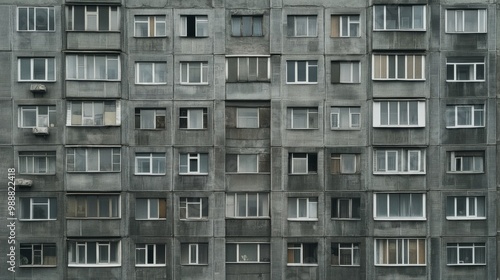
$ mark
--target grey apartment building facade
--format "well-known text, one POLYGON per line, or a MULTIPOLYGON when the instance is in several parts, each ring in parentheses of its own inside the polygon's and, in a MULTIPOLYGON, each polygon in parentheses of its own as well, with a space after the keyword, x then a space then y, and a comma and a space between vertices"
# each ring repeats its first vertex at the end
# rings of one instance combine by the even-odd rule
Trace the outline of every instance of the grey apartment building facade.
POLYGON ((498 1, 491 0, 130 0, 10 0, 0 2, 0 150, 3 190, 0 194, 0 279, 223 279, 234 280, 265 279, 498 279, 497 167, 497 78, 499 43, 498 1), (7 270, 14 254, 15 272, 7 270))

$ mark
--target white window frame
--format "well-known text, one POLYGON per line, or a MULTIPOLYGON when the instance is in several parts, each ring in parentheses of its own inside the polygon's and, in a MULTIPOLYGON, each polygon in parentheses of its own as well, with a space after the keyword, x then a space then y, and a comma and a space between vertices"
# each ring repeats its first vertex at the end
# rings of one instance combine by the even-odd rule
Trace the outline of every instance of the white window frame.
POLYGON ((318 108, 316 107, 289 107, 288 110, 290 110, 290 129, 319 129, 319 115, 318 108), (296 125, 294 122, 294 115, 296 111, 304 111, 305 109, 306 117, 305 123, 306 121, 306 126, 304 127, 295 127, 296 125), (316 120, 316 127, 310 125, 312 121, 314 124, 314 117, 316 120))
POLYGON ((189 36, 189 38, 201 38, 208 37, 209 35, 209 27, 208 16, 206 15, 181 15, 180 20, 181 18, 180 25, 180 36, 183 37, 188 37, 187 26, 187 21, 188 17, 194 17, 195 19, 195 35, 193 36, 189 36), (200 30, 206 30, 207 34, 201 34, 199 29, 202 25, 206 25, 200 30))
POLYGON ((98 194, 92 194, 78 195, 72 194, 67 196, 67 210, 66 219, 77 219, 81 220, 88 219, 97 219, 104 220, 121 219, 121 196, 114 193, 110 194, 104 194, 100 193, 98 194), (77 212, 84 209, 78 208, 79 206, 84 207, 85 214, 82 216, 77 212), (88 199, 91 197, 96 197, 95 204, 91 204, 88 199), (108 215, 104 215, 101 210, 107 207, 108 215), (95 212, 95 216, 90 216, 89 211, 95 212), (97 208, 91 210, 89 209, 94 206, 97 208), (113 211, 113 207, 115 207, 115 211, 113 211), (74 207, 74 210, 70 209, 74 207), (69 216, 73 214, 75 216, 69 216))
POLYGON ((207 175, 208 173, 208 168, 209 162, 208 153, 180 153, 179 156, 179 174, 182 175, 207 175), (190 162, 192 160, 196 160, 197 162, 197 170, 191 170, 190 167, 191 167, 190 162), (202 160, 203 160, 206 159, 207 171, 205 172, 204 173, 201 169, 202 165, 202 160), (186 165, 182 165, 182 157, 186 157, 186 165), (186 166, 185 172, 181 170, 186 166), (203 157, 201 156, 204 155, 203 157))
POLYGON ((56 106, 52 105, 20 105, 19 108, 19 116, 18 127, 21 128, 47 127, 53 127, 55 126, 56 106), (35 120, 36 124, 35 126, 25 125, 25 120, 24 113, 31 111, 35 113, 35 120), (47 114, 40 113, 40 107, 47 107, 47 114), (52 114, 52 118, 50 117, 52 114))
POLYGON ((447 67, 446 72, 446 82, 485 82, 487 73, 486 70, 486 63, 483 57, 483 61, 469 62, 451 62, 447 58, 446 67, 447 67), (457 74, 459 66, 469 66, 469 76, 472 75, 472 79, 464 80, 458 79, 457 74), (448 78, 448 71, 453 71, 453 79, 448 78), (481 65, 483 69, 483 74, 482 72, 483 79, 477 77, 480 75, 480 69, 481 65), (450 70, 452 66, 452 70, 450 70))
POLYGON ((427 266, 427 243, 425 238, 388 238, 384 239, 380 238, 376 238, 374 244, 375 249, 374 252, 374 262, 375 266, 427 266), (417 255, 416 257, 417 263, 410 263, 410 254, 409 245, 410 241, 415 242, 416 240, 416 251, 417 255), (396 252, 396 257, 389 257, 390 249, 389 242, 395 241, 396 249, 392 252, 396 252), (424 263, 418 263, 422 253, 424 258, 424 263), (424 242, 423 247, 425 251, 421 252, 420 242, 424 242), (390 260, 390 258, 395 259, 397 263, 388 263, 390 260), (387 260, 387 263, 380 263, 380 258, 387 260), (380 247, 385 247, 384 252, 379 252, 380 247), (386 255, 384 258, 381 254, 386 253, 386 255), (398 256, 400 252, 403 256, 398 256))
MULTIPOLYGON (((315 174, 319 171, 317 170, 318 169, 309 171, 309 158, 312 153, 289 153, 289 164, 291 165, 289 169, 289 174, 300 175, 315 174), (295 170, 296 161, 300 162, 305 161, 305 169, 303 172, 299 170, 295 170), (303 158, 302 155, 306 155, 303 158)), ((317 159, 317 154, 313 154, 316 155, 316 161, 317 159)))
POLYGON ((208 248, 208 243, 181 243, 181 265, 204 265, 204 266, 208 265, 208 248), (188 262, 183 262, 183 259, 182 254, 186 254, 184 249, 186 245, 187 246, 188 262), (207 254, 205 257, 207 261, 206 263, 201 261, 201 256, 204 252, 205 253, 207 254), (202 247, 206 247, 207 248, 202 248, 202 247))
POLYGON ((67 106, 67 113, 66 126, 88 126, 92 127, 101 126, 121 126, 121 100, 88 101, 79 101, 75 100, 73 101, 68 101, 67 106), (106 106, 114 107, 115 111, 106 111, 106 106), (73 112, 79 110, 82 112, 79 114, 73 114, 73 112), (91 109, 91 113, 85 109, 86 106, 91 109), (96 109, 100 107, 102 108, 102 112, 96 109), (102 121, 102 124, 96 124, 100 121, 102 121), (78 119, 81 122, 78 125, 78 119))
POLYGON ((332 207, 331 219, 334 220, 360 220, 361 218, 361 198, 357 197, 332 197, 331 207, 332 207), (347 203, 348 207, 348 217, 341 217, 342 211, 341 211, 343 203, 347 203), (355 212, 354 207, 355 208, 353 200, 357 200, 357 206, 358 208, 355 212), (354 211, 355 213, 356 211, 359 216, 355 218, 354 211), (336 209, 335 210, 334 205, 336 205, 336 209), (336 215, 338 217, 335 217, 335 213, 336 215), (336 201, 335 203, 333 202, 336 201))
POLYGON ((373 102, 373 127, 384 128, 382 127, 395 128, 402 128, 421 127, 425 127, 426 123, 426 105, 425 101, 419 100, 377 100, 373 102), (416 119, 417 123, 410 124, 411 118, 410 113, 417 113, 416 119), (414 105, 416 103, 417 112, 412 112, 410 106, 413 102, 414 105), (391 116, 391 109, 395 105, 397 116, 391 116), (387 119, 387 124, 383 123, 384 119, 383 115, 386 115, 387 119), (390 124, 394 117, 395 117, 396 124, 390 124), (385 104, 387 112, 383 112, 382 109, 385 104), (405 117, 406 119, 406 123, 403 123, 405 117), (403 115, 404 111, 407 113, 403 115))
POLYGON ((297 263, 291 263, 287 261, 287 266, 318 266, 318 251, 317 253, 318 248, 318 244, 316 243, 288 243, 287 246, 287 256, 289 255, 289 251, 293 249, 294 255, 293 253, 294 257, 298 250, 298 252, 300 255, 300 261, 297 263), (315 250, 316 250, 316 254, 315 258, 316 258, 315 262, 311 263, 304 259, 305 250, 304 246, 315 246, 315 248, 311 248, 315 250), (296 245, 300 245, 301 246, 296 246, 296 245))
POLYGON ((291 21, 293 21, 293 31, 292 29, 291 31, 289 26, 287 26, 287 34, 291 37, 295 37, 299 38, 304 37, 317 37, 318 35, 318 16, 316 15, 288 15, 287 18, 287 23, 291 21), (297 22, 298 18, 305 19, 306 23, 305 29, 307 34, 303 35, 298 35, 297 26, 297 22), (313 30, 310 35, 310 25, 313 25, 314 30, 313 30))
POLYGON ((85 32, 89 31, 94 32, 116 32, 120 31, 120 7, 116 5, 70 5, 66 7, 67 26, 67 31, 85 32), (74 14, 76 6, 84 6, 84 26, 85 26, 83 30, 75 30, 75 16, 74 14), (99 27, 99 19, 100 9, 105 9, 108 8, 108 29, 100 30, 99 27), (88 6, 96 6, 96 11, 88 11, 88 6), (96 29, 91 28, 89 24, 92 20, 95 25, 96 29), (117 9, 114 12, 112 8, 117 9))
POLYGON ((54 197, 21 197, 19 200, 21 212, 19 218, 20 221, 42 221, 57 220, 57 199, 54 197), (46 212, 46 217, 42 218, 34 218, 35 214, 37 205, 39 207, 43 207, 46 212), (23 213, 24 207, 27 202, 29 205, 29 213, 23 213), (43 202, 37 202, 34 200, 40 200, 44 199, 46 200, 43 202), (55 208, 50 207, 54 204, 55 208))
POLYGON ((208 112, 207 108, 180 108, 179 115, 179 129, 196 130, 207 129, 208 123, 208 112), (194 111, 202 111, 201 114, 202 117, 201 122, 202 126, 200 127, 191 127, 191 119, 196 117, 192 116, 192 115, 194 111), (181 127, 180 120, 182 119, 186 119, 186 127, 181 127), (182 116, 182 113, 184 109, 186 112, 186 116, 182 116), (206 124, 205 122, 206 119, 206 124))
POLYGON ((372 54, 372 80, 393 80, 416 81, 426 81, 426 56, 423 54, 372 54), (404 59, 404 77, 399 77, 399 64, 400 59, 404 59), (420 68, 421 78, 417 77, 417 67, 416 63, 418 58, 420 58, 421 70, 420 68), (394 77, 390 77, 392 66, 394 69, 394 77), (409 60, 413 67, 409 69, 409 60), (379 72, 380 77, 377 77, 377 72, 379 72), (392 59, 395 63, 391 64, 392 59), (411 73, 407 70, 411 69, 411 73), (384 67, 385 69, 385 74, 384 71, 384 67))
POLYGON ((338 17, 338 36, 332 36, 333 35, 333 31, 331 31, 331 35, 330 37, 335 38, 356 38, 361 37, 361 18, 360 14, 335 14, 331 15, 331 17, 332 22, 334 17, 338 17), (357 35, 355 36, 352 35, 351 32, 352 25, 355 25, 357 30, 357 35), (347 34, 344 33, 344 27, 345 21, 347 24, 347 34), (354 17, 358 17, 358 20, 354 19, 354 17))
POLYGON ((232 15, 231 18, 231 36, 236 37, 259 37, 264 36, 263 31, 263 15, 232 15), (243 27, 244 23, 243 18, 250 18, 251 24, 252 34, 250 35, 244 35, 243 32, 243 27), (260 25, 255 23, 255 22, 256 17, 260 19, 260 25), (234 33, 235 29, 239 29, 239 33, 237 34, 234 33), (238 18, 240 20, 234 20, 238 18), (260 30, 257 29, 260 27, 260 30), (235 26, 238 25, 240 26, 235 26))
POLYGON ((483 151, 452 151, 450 154, 450 159, 449 172, 454 173, 484 173, 484 161, 485 159, 483 151), (472 165, 473 169, 471 170, 464 170, 463 164, 464 158, 468 158, 472 161, 472 165), (474 155, 474 154, 482 153, 482 156, 474 155), (460 169, 457 170, 457 165, 460 164, 460 169), (464 154, 457 156, 456 153, 464 154), (471 155, 466 154, 469 152, 471 155))
POLYGON ((463 242, 459 243, 447 243, 446 247, 447 255, 450 253, 450 250, 456 250, 457 259, 456 262, 448 263, 449 260, 447 256, 447 266, 477 266, 481 265, 482 266, 486 265, 486 261, 487 257, 486 252, 486 243, 482 242, 463 242), (460 254, 461 250, 465 250, 466 249, 471 250, 472 254, 472 262, 466 263, 460 260, 460 254), (484 255, 483 257, 485 261, 484 263, 476 262, 476 255, 479 253, 475 251, 481 248, 484 250, 484 255))
POLYGON ((20 258, 19 267, 57 267, 57 247, 55 243, 20 243, 20 258), (22 253, 23 250, 30 250, 31 259, 31 263, 24 263, 29 261, 22 253), (49 258, 53 257, 54 264, 49 264, 45 263, 47 257, 49 258), (50 249, 55 255, 51 256, 46 253, 50 249), (40 264, 35 264, 37 257, 40 261, 40 264))
POLYGON ((331 107, 330 120, 330 125, 332 130, 359 130, 361 127, 361 107, 337 107, 333 106, 335 107, 331 107), (342 119, 346 118, 346 117, 350 118, 349 119, 347 127, 341 126, 342 122, 342 119), (345 115, 346 113, 341 111, 344 111, 347 110, 347 117, 345 115), (353 121, 357 118, 358 122, 353 121))
POLYGON ((54 7, 26 7, 17 7, 17 32, 55 32, 55 12, 54 7), (37 12, 41 10, 47 10, 47 29, 37 29, 37 12), (21 14, 20 10, 26 10, 27 20, 26 29, 21 30, 20 28, 21 14), (30 17, 32 20, 33 25, 30 29, 30 17))
POLYGON ((403 221, 407 220, 424 221, 426 220, 426 193, 375 193, 373 200, 373 210, 374 220, 396 220, 403 221), (414 204, 419 202, 414 200, 418 196, 420 196, 422 205, 420 206, 422 213, 418 216, 413 216, 409 212, 407 216, 402 216, 400 212, 397 216, 391 216, 391 206, 395 206, 399 208, 395 210, 399 211, 400 209, 399 198, 402 195, 410 195, 410 205, 408 205, 409 211, 411 212, 414 204), (378 216, 378 209, 379 207, 378 203, 378 199, 382 199, 386 201, 386 207, 385 211, 388 216, 378 216), (398 205, 391 205, 391 196, 395 195, 399 196, 398 197, 398 205))
POLYGON ((238 154, 237 157, 237 173, 250 173, 250 174, 259 172, 259 158, 258 154, 238 154), (242 170, 240 166, 241 166, 240 162, 242 159, 243 161, 246 156, 247 158, 251 157, 255 159, 255 170, 250 171, 246 170, 242 170))
POLYGON ((18 82, 56 82, 56 59, 53 57, 18 57, 18 82), (44 78, 40 79, 35 78, 35 68, 34 66, 35 60, 44 60, 44 78), (29 65, 30 78, 26 79, 22 79, 22 65, 21 61, 29 59, 30 67, 29 65))
POLYGON ((147 130, 162 130, 166 129, 166 109, 164 108, 135 108, 135 121, 136 119, 135 127, 136 129, 147 130), (150 123, 151 128, 146 128, 142 127, 143 122, 143 118, 146 118, 145 113, 148 111, 152 111, 152 126, 150 123), (158 126, 158 122, 163 123, 163 126, 158 126))
POLYGON ((66 57, 66 80, 76 80, 99 81, 121 81, 121 72, 120 55, 116 54, 117 55, 105 54, 101 55, 87 54, 68 54, 66 57), (104 65, 105 71, 104 78, 100 77, 96 77, 96 75, 99 71, 98 66, 95 62, 96 57, 104 57, 104 65), (111 67, 114 63, 117 66, 115 78, 111 76, 113 72, 111 67), (87 71, 92 68, 91 72, 87 71), (71 65, 72 62, 76 65, 71 65), (88 66, 93 64, 93 67, 88 66))
POLYGON ((397 27, 393 29, 387 27, 387 9, 386 9, 388 5, 373 5, 373 31, 426 31, 426 5, 398 5, 397 27), (401 7, 408 7, 408 6, 412 7, 412 11, 411 26, 410 28, 401 28, 401 7), (415 18, 416 20, 415 9, 416 7, 420 7, 422 10, 422 27, 415 27, 415 18), (383 28, 377 28, 376 20, 377 18, 377 8, 383 8, 383 28))
POLYGON ((269 193, 243 193, 228 193, 226 196, 226 218, 238 218, 245 219, 252 218, 250 219, 263 218, 268 219, 270 216, 270 206, 269 193), (256 196, 256 206, 255 204, 256 211, 256 215, 251 215, 249 214, 251 206, 249 202, 249 195, 253 195, 256 196), (239 203, 240 201, 237 197, 244 197, 245 202, 244 205, 245 211, 245 215, 240 215, 239 210, 241 206, 239 203), (266 213, 260 213, 264 211, 266 213))
POLYGON ((485 127, 485 119, 486 113, 485 115, 486 108, 485 104, 476 104, 466 105, 458 104, 456 105, 447 105, 446 112, 447 112, 446 117, 448 118, 452 117, 453 119, 454 125, 449 125, 450 120, 447 120, 446 129, 455 128, 478 128, 485 127), (470 124, 462 125, 458 125, 458 119, 459 121, 458 112, 457 108, 469 108, 470 112, 470 124), (480 113, 480 120, 478 120, 483 122, 479 125, 475 125, 477 116, 475 115, 480 113))
POLYGON ((318 61, 316 60, 287 60, 286 63, 286 72, 287 70, 286 79, 286 84, 318 84, 318 61), (299 81, 299 63, 301 63, 304 62, 305 64, 305 81, 299 81), (288 71, 292 71, 291 70, 289 66, 291 63, 294 67, 293 80, 291 81, 288 80, 288 71), (316 71, 316 81, 312 81, 313 71, 316 71))
POLYGON ((268 243, 245 242, 234 243, 230 242, 232 243, 226 243, 226 248, 231 246, 235 246, 236 252, 236 257, 237 257, 236 261, 228 261, 227 259, 227 255, 229 254, 226 254, 226 263, 242 263, 246 264, 253 263, 270 263, 270 257, 271 253, 270 248, 270 244, 268 243), (256 261, 246 260, 248 259, 247 255, 243 254, 240 253, 242 253, 240 247, 243 246, 249 246, 251 245, 255 245, 256 247, 257 255, 257 259, 256 261), (267 246, 268 248, 269 256, 267 261, 262 260, 263 257, 262 254, 263 249, 262 246, 267 246))
POLYGON ((237 123, 236 127, 239 128, 259 128, 260 121, 259 116, 259 108, 257 107, 250 108, 242 107, 237 107, 236 110, 237 119, 237 123), (253 121, 257 124, 255 125, 250 124, 249 126, 248 121, 253 121), (245 113, 246 111, 246 115, 242 115, 245 113))
POLYGON ((485 196, 448 196, 446 203, 446 220, 485 220, 487 215, 486 208, 487 201, 485 196), (465 211, 464 215, 460 215, 458 207, 458 199, 465 199, 465 211), (453 210, 453 214, 449 213, 450 208, 454 209, 453 210), (484 215, 479 214, 479 212, 483 212, 484 215), (482 205, 480 205, 479 201, 482 201, 482 205), (480 209, 481 206, 484 209, 480 209))
POLYGON ((399 149, 393 148, 378 148, 374 150, 374 169, 373 174, 383 175, 400 174, 426 174, 426 154, 425 149, 419 148, 403 148, 399 149), (410 170, 410 161, 412 156, 417 156, 417 160, 418 170, 410 170), (377 153, 384 153, 384 161, 385 165, 381 167, 378 166, 378 160, 377 153), (389 169, 390 162, 389 161, 393 156, 395 160, 394 165, 394 169, 389 169))
POLYGON ((135 211, 136 212, 135 219, 138 220, 165 220, 166 218, 166 199, 162 198, 136 198, 135 211), (138 213, 139 205, 141 204, 137 203, 141 200, 143 200, 147 203, 145 205, 147 216, 146 218, 138 218, 138 213), (160 208, 160 200, 161 202, 162 200, 165 205, 165 209, 160 208), (156 207, 156 211, 152 211, 155 209, 156 207), (153 207, 152 205, 157 205, 153 207), (152 213, 155 212, 157 213, 152 213))
POLYGON ((338 249, 337 250, 337 256, 338 263, 333 263, 334 259, 332 255, 331 265, 334 266, 360 266, 360 245, 359 243, 337 242, 332 242, 331 246, 332 254, 333 255, 334 248, 338 249), (340 264, 341 260, 341 252, 343 251, 347 251, 350 256, 350 264, 340 264))
POLYGON ((136 153, 135 158, 135 175, 165 175, 166 173, 166 158, 165 153, 136 153), (145 160, 149 161, 149 172, 141 172, 139 169, 139 160, 145 160), (163 167, 165 169, 158 172, 154 170, 153 171, 155 164, 156 163, 160 169, 163 163, 163 167))
POLYGON ((288 197, 288 216, 287 220, 292 221, 318 221, 318 197, 288 197), (305 202, 306 209, 302 209, 300 202, 305 202), (300 216, 301 209, 305 211, 305 216, 300 216), (296 210, 294 214, 292 213, 293 207, 292 205, 295 205, 296 210), (291 213, 295 216, 290 216, 291 213))
POLYGON ((337 62, 340 64, 339 81, 340 84, 356 84, 361 83, 361 65, 360 61, 331 61, 333 62, 337 62), (344 73, 346 68, 348 73, 349 78, 347 80, 343 80, 342 77, 342 73, 344 73), (355 66, 356 64, 357 66, 356 68, 355 66), (357 71, 356 70, 357 67, 357 71))
POLYGON ((19 174, 49 175, 56 174, 56 151, 19 151, 18 156, 18 161, 19 171, 18 169, 19 174), (38 173, 34 171, 38 169, 38 173), (38 166, 37 168, 34 166, 38 166), (42 166, 42 168, 39 167, 42 166))
POLYGON ((107 241, 101 240, 84 241, 76 240, 68 240, 68 267, 117 267, 121 266, 121 240, 111 240, 107 241), (96 246, 95 250, 96 254, 95 258, 97 263, 88 263, 87 252, 88 244, 95 241, 96 246), (115 253, 117 260, 111 263, 111 243, 115 243, 116 249, 115 253), (106 262, 100 262, 100 251, 105 250, 107 251, 108 261, 106 262), (85 257, 82 264, 79 259, 80 254, 80 250, 84 250, 83 254, 85 257), (74 261, 72 258, 72 250, 75 250, 75 254, 76 258, 74 261), (73 248, 72 243, 76 243, 73 248))
POLYGON ((158 243, 136 243, 135 258, 135 266, 138 267, 162 267, 166 266, 167 258, 166 254, 167 252, 167 248, 166 244, 158 243), (159 246, 163 246, 164 256, 165 263, 158 262, 162 260, 157 260, 159 256, 157 251, 159 246), (144 254, 144 259, 145 263, 143 264, 139 264, 138 261, 137 254, 144 254), (150 256, 149 251, 152 250, 152 254, 153 260, 152 258, 152 263, 149 263, 150 260, 147 258, 150 256))
POLYGON ((180 84, 183 85, 207 85, 208 83, 208 62, 206 61, 181 61, 180 64, 180 84), (200 80, 198 81, 191 81, 190 78, 190 68, 195 66, 197 64, 198 64, 200 68, 200 80), (186 77, 183 76, 183 70, 184 66, 186 69, 186 77))
POLYGON ((446 33, 466 34, 467 33, 487 33, 487 9, 446 9, 445 16, 445 20, 446 28, 445 26, 446 33), (465 11, 477 11, 478 26, 476 31, 465 31, 467 26, 466 21, 466 15, 465 11), (453 18, 455 18, 451 29, 449 25, 448 18, 451 16, 450 13, 454 13, 453 18))
POLYGON ((239 82, 253 82, 270 81, 271 71, 270 57, 265 55, 249 55, 247 56, 226 56, 226 82, 230 83, 239 82), (267 60, 265 61, 266 66, 266 78, 259 78, 261 69, 260 65, 263 59, 267 60), (230 64, 230 60, 234 59, 236 60, 236 69, 230 69, 233 64, 230 64), (236 81, 229 80, 229 73, 236 74, 236 81), (252 60, 255 60, 255 69, 251 69, 250 65, 252 60), (245 71, 246 77, 242 75, 245 71))
POLYGON ((95 172, 99 173, 114 172, 121 172, 121 152, 119 147, 99 147, 95 148, 91 147, 67 147, 66 160, 67 172, 90 172, 94 173, 95 172), (111 156, 110 160, 111 164, 111 170, 101 170, 101 151, 104 149, 111 149, 111 156), (84 150, 81 152, 85 152, 85 170, 75 170, 76 166, 76 156, 75 149, 79 149, 84 150), (89 149, 96 149, 98 154, 97 163, 97 170, 89 169, 89 149), (73 160, 72 167, 69 166, 73 160), (116 165, 118 168, 115 169, 116 165))
POLYGON ((208 198, 206 197, 180 197, 180 203, 179 208, 181 213, 183 210, 182 211, 183 208, 185 212, 185 216, 184 219, 180 213, 180 220, 207 220, 209 215, 208 211, 208 198), (190 205, 199 205, 199 215, 197 216, 189 216, 189 209, 190 205), (206 210, 206 216, 204 216, 204 207, 206 210), (188 201, 190 200, 198 200, 196 201, 188 201))
POLYGON ((344 174, 358 174, 360 171, 360 162, 359 158, 360 156, 359 154, 351 153, 332 153, 331 156, 332 171, 331 174, 337 174, 337 175, 344 174), (353 165, 354 172, 349 172, 351 171, 346 170, 347 163, 346 162, 348 157, 354 158, 354 167, 353 165), (337 172, 333 172, 333 167, 334 161, 337 161, 338 159, 340 169, 338 173, 337 172))
POLYGON ((136 75, 135 84, 144 85, 156 85, 167 84, 167 63, 165 62, 136 62, 135 65, 136 75), (145 81, 141 81, 141 72, 142 66, 150 66, 151 72, 151 82, 145 81), (160 66, 163 66, 163 76, 161 71, 160 66))
POLYGON ((134 16, 134 37, 139 38, 164 37, 166 37, 166 15, 139 15, 139 14, 134 16), (147 36, 138 36, 138 25, 142 24, 147 24, 147 36), (147 17, 147 20, 141 20, 140 17, 147 17), (164 32, 159 32, 160 29, 164 32), (152 25, 153 22, 153 27, 152 25))

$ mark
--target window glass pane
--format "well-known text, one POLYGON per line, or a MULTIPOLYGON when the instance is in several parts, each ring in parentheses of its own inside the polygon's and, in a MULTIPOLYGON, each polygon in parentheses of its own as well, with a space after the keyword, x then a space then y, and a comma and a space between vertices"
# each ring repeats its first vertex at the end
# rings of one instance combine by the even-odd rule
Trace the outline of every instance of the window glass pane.
POLYGON ((257 248, 258 250, 257 244, 239 244, 239 254, 240 252, 239 260, 244 262, 249 261, 253 262, 258 261, 257 252, 257 248))
POLYGON ((296 62, 297 66, 297 82, 306 82, 307 80, 307 73, 306 75, 307 67, 307 62, 305 61, 298 61, 296 62))
POLYGON ((397 23, 398 15, 398 6, 394 5, 387 5, 385 6, 386 10, 386 29, 397 29, 398 27, 398 21, 397 23))

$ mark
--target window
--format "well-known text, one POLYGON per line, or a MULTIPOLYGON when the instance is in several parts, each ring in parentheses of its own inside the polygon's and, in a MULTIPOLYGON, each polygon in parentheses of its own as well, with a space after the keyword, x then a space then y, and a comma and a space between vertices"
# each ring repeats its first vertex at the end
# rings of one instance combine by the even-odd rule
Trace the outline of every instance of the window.
POLYGON ((166 129, 166 110, 158 108, 135 108, 135 129, 166 129))
POLYGON ((417 148, 410 148, 396 149, 392 148, 390 149, 376 149, 375 151, 374 174, 425 174, 425 150, 417 148))
POLYGON ((331 265, 336 266, 360 266, 360 249, 358 243, 331 243, 331 265))
POLYGON ((136 153, 135 159, 135 163, 136 167, 135 172, 136 175, 164 175, 166 172, 166 158, 165 153, 136 153))
POLYGON ((180 37, 190 37, 192 38, 197 37, 208 37, 208 30, 209 26, 208 23, 208 17, 205 15, 185 15, 181 17, 181 26, 180 37))
POLYGON ((270 244, 264 243, 226 243, 226 263, 270 263, 270 244))
POLYGON ((67 126, 117 126, 121 124, 121 105, 120 101, 112 100, 107 100, 105 101, 68 101, 67 106, 67 126))
POLYGON ((180 108, 179 128, 184 129, 206 129, 208 121, 207 118, 207 108, 180 108))
POLYGON ((240 173, 256 173, 259 171, 258 168, 258 154, 241 154, 237 155, 237 172, 240 173))
POLYGON ((290 197, 292 198, 288 198, 288 220, 317 220, 318 218, 317 214, 318 210, 318 197, 302 198, 290 197))
POLYGON ((270 81, 270 61, 269 57, 260 57, 255 56, 251 57, 226 57, 226 82, 251 82, 270 81))
POLYGON ((166 219, 166 199, 160 198, 136 198, 136 205, 135 216, 136 220, 151 220, 166 219))
POLYGON ((403 266, 419 265, 426 266, 426 243, 425 239, 375 239, 375 265, 405 265, 403 266))
POLYGON ((181 73, 180 84, 208 84, 208 62, 189 62, 180 62, 181 69, 181 73))
POLYGON ((312 174, 317 173, 317 154, 313 153, 289 153, 289 174, 312 174))
POLYGON ((166 62, 136 62, 136 84, 166 84, 166 62))
POLYGON ((295 107, 293 108, 288 108, 288 113, 290 121, 290 127, 288 128, 295 129, 318 129, 318 108, 305 108, 295 107))
POLYGON ((136 266, 166 266, 166 244, 145 244, 141 243, 136 245, 136 266))
POLYGON ((373 126, 376 127, 417 127, 425 127, 425 101, 413 101, 409 100, 401 101, 391 100, 389 101, 374 101, 373 106, 373 126))
POLYGON ((269 218, 269 193, 232 193, 226 195, 226 217, 233 218, 269 218))
POLYGON ((317 37, 317 15, 288 15, 287 18, 287 35, 290 37, 317 37))
POLYGON ((331 211, 332 219, 360 219, 360 198, 332 198, 331 203, 332 203, 331 207, 331 211))
POLYGON ((229 173, 248 173, 246 174, 269 172, 270 168, 269 164, 270 162, 268 153, 256 153, 254 154, 226 154, 226 172, 229 173))
POLYGON ((181 153, 180 155, 179 174, 184 175, 188 175, 199 174, 204 175, 208 174, 208 153, 181 153))
POLYGON ((20 266, 57 266, 57 258, 56 243, 41 243, 37 244, 21 243, 20 246, 20 266))
POLYGON ((81 5, 77 5, 73 6, 67 6, 66 14, 67 18, 67 31, 119 31, 120 23, 120 18, 118 6, 94 5, 89 5, 85 6, 81 5))
POLYGON ((360 129, 361 119, 360 107, 331 107, 331 129, 337 129, 341 130, 348 129, 360 129))
POLYGON ((373 57, 373 71, 372 69, 373 80, 425 80, 425 55, 383 54, 374 54, 373 57))
POLYGON ((38 175, 45 174, 55 174, 56 156, 56 152, 40 152, 37 151, 33 152, 19 152, 19 174, 34 174, 38 175))
POLYGON ((55 75, 56 71, 55 58, 47 58, 38 57, 34 58, 18 58, 18 81, 22 82, 29 81, 48 82, 52 82, 56 81, 55 75))
POLYGON ((361 70, 359 61, 331 61, 331 84, 344 83, 348 84, 355 83, 360 83, 361 70))
POLYGON ((18 7, 18 20, 17 31, 54 31, 55 29, 54 19, 55 19, 54 7, 18 7))
POLYGON ((360 163, 359 154, 331 154, 331 174, 354 174, 359 173, 360 169, 360 163))
POLYGON ((30 221, 39 220, 57 220, 57 202, 56 198, 41 197, 31 198, 22 197, 18 200, 20 200, 20 220, 32 220, 30 221))
POLYGON ((120 81, 120 59, 119 55, 95 55, 85 54, 87 55, 79 54, 68 54, 66 57, 66 79, 71 80, 101 80, 120 81))
POLYGON ((481 104, 477 104, 473 105, 446 105, 446 118, 447 122, 446 124, 446 128, 466 128, 485 127, 485 105, 481 104))
POLYGON ((67 148, 67 171, 72 172, 120 172, 121 159, 120 148, 67 148))
POLYGON ((263 20, 263 16, 260 15, 256 16, 240 16, 233 15, 231 18, 231 36, 242 37, 259 36, 263 36, 263 29, 262 24, 263 20))
POLYGON ((450 159, 449 172, 465 173, 482 173, 484 170, 484 151, 454 151, 449 153, 450 159))
POLYGON ((120 266, 121 260, 121 247, 120 241, 110 241, 102 240, 88 241, 68 240, 68 266, 120 266))
POLYGON ((418 193, 376 193, 374 200, 374 219, 378 220, 381 219, 410 220, 425 220, 426 216, 425 202, 426 194, 418 193))
POLYGON ((487 9, 478 9, 456 10, 446 9, 446 33, 487 33, 487 9))
POLYGON ((135 37, 166 37, 166 15, 155 15, 157 16, 149 15, 135 15, 134 18, 135 33, 134 34, 135 37))
POLYGON ((360 37, 360 15, 331 15, 331 37, 360 37))
POLYGON ((208 265, 208 243, 181 243, 181 265, 208 265))
POLYGON ((208 198, 204 197, 180 197, 180 220, 186 220, 207 219, 208 217, 208 198))
POLYGON ((394 30, 415 31, 425 31, 426 27, 426 16, 425 5, 374 5, 374 30, 379 31, 390 31, 394 30))
POLYGON ((482 219, 486 219, 486 202, 484 196, 448 196, 446 206, 446 218, 450 220, 459 220, 482 219))
POLYGON ((447 82, 485 82, 485 61, 484 57, 448 57, 446 62, 447 70, 447 82))
POLYGON ((259 128, 259 108, 237 108, 237 128, 259 128))
POLYGON ((92 219, 115 218, 120 218, 120 196, 116 195, 108 194, 109 195, 101 194, 97 195, 68 195, 67 200, 67 218, 88 218, 92 219))
POLYGON ((318 243, 287 243, 287 265, 317 265, 318 263, 317 257, 318 251, 318 243))
POLYGON ((287 84, 316 84, 318 76, 318 62, 315 60, 305 61, 295 61, 287 61, 287 84))
POLYGON ((447 243, 447 265, 486 265, 486 254, 485 243, 447 243))
POLYGON ((54 127, 56 119, 56 110, 55 106, 47 106, 19 106, 19 122, 18 126, 21 128, 46 127, 54 127))

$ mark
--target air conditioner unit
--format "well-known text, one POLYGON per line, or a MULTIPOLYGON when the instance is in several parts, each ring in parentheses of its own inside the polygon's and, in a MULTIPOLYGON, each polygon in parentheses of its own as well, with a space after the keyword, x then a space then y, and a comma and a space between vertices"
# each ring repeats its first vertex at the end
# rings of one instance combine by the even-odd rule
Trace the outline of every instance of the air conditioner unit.
POLYGON ((32 130, 33 134, 38 135, 47 135, 49 134, 48 127, 34 127, 32 130))
POLYGON ((42 84, 31 84, 30 87, 30 91, 33 93, 46 93, 46 86, 42 84))
POLYGON ((33 181, 32 180, 17 178, 16 177, 15 181, 14 181, 16 186, 29 187, 31 187, 33 183, 33 181))

